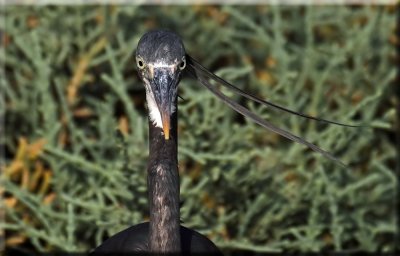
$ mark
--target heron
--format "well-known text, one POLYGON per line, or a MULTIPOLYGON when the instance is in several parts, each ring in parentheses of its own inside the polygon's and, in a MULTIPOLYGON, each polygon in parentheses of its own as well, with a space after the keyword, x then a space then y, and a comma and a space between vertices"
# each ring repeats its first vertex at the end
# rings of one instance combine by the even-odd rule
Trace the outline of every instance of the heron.
POLYGON ((166 253, 180 253, 187 255, 194 253, 202 253, 210 255, 223 255, 214 243, 205 236, 181 225, 180 216, 180 188, 177 157, 177 108, 178 86, 183 75, 187 74, 195 79, 231 108, 260 125, 291 140, 304 145, 341 165, 346 166, 332 154, 305 140, 264 120, 247 108, 235 102, 209 81, 212 80, 217 83, 248 99, 258 103, 309 119, 342 126, 357 127, 356 125, 349 125, 303 114, 259 98, 244 91, 211 72, 186 53, 182 40, 176 33, 166 30, 156 30, 145 33, 138 42, 135 57, 139 76, 145 87, 148 112, 149 136, 149 156, 147 174, 147 181, 150 217, 148 222, 135 225, 124 230, 112 236, 94 250, 94 253, 127 252, 166 253))

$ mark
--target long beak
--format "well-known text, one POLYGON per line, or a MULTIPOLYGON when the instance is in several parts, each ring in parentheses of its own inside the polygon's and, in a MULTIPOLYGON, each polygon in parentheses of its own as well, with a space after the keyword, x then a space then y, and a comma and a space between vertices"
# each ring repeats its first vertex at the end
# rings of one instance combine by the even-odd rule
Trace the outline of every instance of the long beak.
POLYGON ((179 80, 176 73, 172 68, 168 67, 158 67, 154 69, 154 74, 151 86, 160 115, 161 115, 162 127, 164 134, 165 139, 167 140, 170 138, 171 118, 172 113, 175 108, 177 93, 177 85, 179 80))
POLYGON ((170 136, 170 113, 169 113, 166 111, 161 111, 161 115, 163 130, 165 139, 168 140, 169 140, 170 136))

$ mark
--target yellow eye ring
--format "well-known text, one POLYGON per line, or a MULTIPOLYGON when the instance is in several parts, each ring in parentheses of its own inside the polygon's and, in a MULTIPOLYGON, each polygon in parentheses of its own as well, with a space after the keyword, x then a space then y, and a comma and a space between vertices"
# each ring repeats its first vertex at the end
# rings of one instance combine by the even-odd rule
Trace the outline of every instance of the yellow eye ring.
POLYGON ((145 66, 145 64, 142 58, 138 56, 136 59, 136 63, 138 68, 141 69, 143 69, 145 66))
POLYGON ((186 67, 186 60, 184 56, 182 59, 182 60, 179 65, 179 69, 182 70, 186 67))

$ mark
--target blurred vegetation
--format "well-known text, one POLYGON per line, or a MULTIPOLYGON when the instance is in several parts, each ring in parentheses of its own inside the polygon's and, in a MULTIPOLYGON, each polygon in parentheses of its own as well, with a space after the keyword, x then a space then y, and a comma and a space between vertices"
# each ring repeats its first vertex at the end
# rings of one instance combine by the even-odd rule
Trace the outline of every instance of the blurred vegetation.
POLYGON ((88 251, 116 232, 149 219, 146 192, 146 168, 148 149, 147 116, 143 86, 137 76, 133 55, 139 38, 150 29, 167 28, 180 34, 184 40, 187 52, 211 70, 245 90, 294 110, 336 121, 353 124, 368 124, 370 128, 349 128, 320 124, 259 106, 229 93, 234 98, 268 120, 303 137, 336 155, 349 166, 345 169, 300 145, 265 130, 235 113, 203 88, 190 79, 183 79, 180 86, 179 113, 179 165, 181 177, 182 220, 185 225, 206 235, 226 252, 240 250, 257 252, 298 251, 394 251, 397 231, 395 156, 395 96, 392 91, 395 75, 395 46, 399 39, 395 35, 395 8, 388 6, 242 6, 7 6, 0 11, 6 18, 1 20, 1 59, 4 66, 1 76, 1 111, 5 133, 0 142, 4 152, 1 164, 3 198, 1 213, 5 218, 0 227, 5 233, 6 247, 30 251, 88 251))

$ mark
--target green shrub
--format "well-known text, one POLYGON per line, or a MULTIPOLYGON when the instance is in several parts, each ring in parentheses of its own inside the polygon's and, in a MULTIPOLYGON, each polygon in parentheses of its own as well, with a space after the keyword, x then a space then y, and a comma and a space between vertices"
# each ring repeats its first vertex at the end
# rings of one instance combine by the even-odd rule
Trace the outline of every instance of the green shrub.
POLYGON ((8 6, 1 12, 7 17, 1 21, 2 59, 4 69, 1 78, 1 105, 5 135, 0 138, 5 155, 2 162, 3 206, 4 221, 0 225, 5 232, 7 247, 42 251, 88 251, 116 232, 148 218, 146 191, 146 170, 148 139, 144 89, 136 74, 134 52, 138 39, 148 30, 161 27, 173 30, 182 36, 187 52, 217 74, 245 90, 294 110, 336 121, 354 124, 368 124, 370 128, 349 128, 320 124, 259 106, 226 92, 267 120, 301 136, 336 155, 348 165, 346 169, 301 146, 264 129, 241 117, 192 80, 184 79, 180 85, 179 116, 179 165, 181 178, 182 220, 185 225, 207 235, 223 250, 247 250, 261 252, 288 251, 378 251, 391 251, 395 249, 396 219, 395 204, 397 181, 394 171, 395 159, 394 135, 395 99, 390 88, 396 73, 394 66, 395 14, 393 7, 309 6, 8 6))

